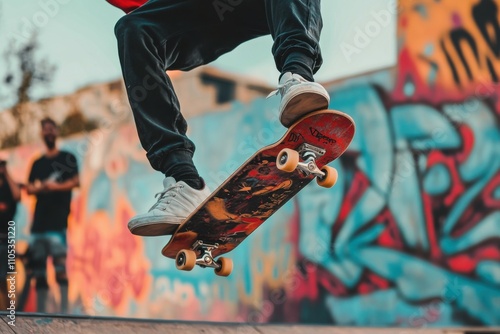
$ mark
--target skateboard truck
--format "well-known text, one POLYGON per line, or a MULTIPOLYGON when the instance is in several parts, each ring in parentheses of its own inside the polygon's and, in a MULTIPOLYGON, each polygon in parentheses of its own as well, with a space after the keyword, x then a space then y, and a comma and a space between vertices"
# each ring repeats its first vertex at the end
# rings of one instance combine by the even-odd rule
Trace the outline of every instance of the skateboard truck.
POLYGON ((197 265, 203 268, 210 267, 215 269, 215 273, 220 276, 227 276, 231 273, 233 266, 232 260, 220 256, 216 261, 212 255, 212 251, 219 247, 218 243, 212 244, 205 244, 202 240, 198 240, 192 245, 190 250, 183 249, 178 252, 176 258, 176 267, 181 270, 189 271, 193 269, 195 265, 197 265))
POLYGON ((202 267, 207 267, 220 268, 220 267, 213 258, 212 254, 212 250, 218 248, 218 244, 216 243, 213 245, 208 244, 204 244, 203 241, 199 240, 193 244, 192 249, 199 254, 200 254, 196 261, 196 264, 202 267))
POLYGON ((319 169, 315 161, 326 153, 326 150, 306 143, 304 143, 295 150, 287 148, 281 150, 277 157, 276 164, 278 169, 287 172, 293 172, 296 170, 300 170, 306 175, 313 175, 317 177, 317 183, 321 186, 329 188, 334 186, 338 177, 338 173, 336 169, 326 165, 319 169))
POLYGON ((299 162, 297 168, 301 170, 306 173, 306 175, 312 174, 322 178, 326 174, 320 170, 317 166, 315 162, 317 158, 323 156, 326 152, 326 150, 304 143, 299 147, 297 151, 304 161, 305 162, 299 162))

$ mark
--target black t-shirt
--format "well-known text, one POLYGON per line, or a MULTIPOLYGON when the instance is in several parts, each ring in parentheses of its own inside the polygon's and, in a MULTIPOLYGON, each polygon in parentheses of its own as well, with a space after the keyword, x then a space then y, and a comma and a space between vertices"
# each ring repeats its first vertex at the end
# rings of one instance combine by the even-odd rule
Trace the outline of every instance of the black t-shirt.
MULTIPOLYGON (((67 228, 67 219, 70 212, 70 207, 72 191, 51 191, 37 194, 37 199, 34 216, 34 220, 31 229, 32 233, 51 231, 60 231, 67 228)), ((44 156, 34 162, 29 177, 29 182, 33 183, 38 181, 42 182, 50 180, 58 183, 62 183, 72 178, 78 174, 78 170, 76 157, 69 152, 61 151, 57 156, 49 158, 44 156)))
POLYGON ((17 206, 17 202, 14 200, 11 189, 5 175, 0 175, 0 202, 2 206, 6 206, 4 211, 0 210, 0 234, 8 234, 8 222, 13 220, 16 212, 17 206))

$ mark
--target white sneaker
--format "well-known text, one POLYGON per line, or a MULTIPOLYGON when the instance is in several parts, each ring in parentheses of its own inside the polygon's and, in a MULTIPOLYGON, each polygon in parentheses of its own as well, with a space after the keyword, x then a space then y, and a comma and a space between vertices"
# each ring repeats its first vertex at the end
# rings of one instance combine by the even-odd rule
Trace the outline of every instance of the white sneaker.
POLYGON ((135 216, 128 222, 128 227, 132 234, 143 236, 156 236, 172 234, 177 228, 211 193, 206 184, 202 190, 193 189, 183 181, 176 182, 173 177, 168 177, 163 180, 164 191, 156 194, 155 197, 159 196, 158 200, 150 209, 147 213, 135 216))
POLYGON ((277 90, 270 93, 268 97, 279 94, 282 96, 281 102, 279 110, 281 123, 286 127, 290 127, 293 123, 302 117, 311 112, 328 108, 330 101, 329 94, 323 86, 317 83, 308 81, 299 75, 288 72, 281 77, 277 90))

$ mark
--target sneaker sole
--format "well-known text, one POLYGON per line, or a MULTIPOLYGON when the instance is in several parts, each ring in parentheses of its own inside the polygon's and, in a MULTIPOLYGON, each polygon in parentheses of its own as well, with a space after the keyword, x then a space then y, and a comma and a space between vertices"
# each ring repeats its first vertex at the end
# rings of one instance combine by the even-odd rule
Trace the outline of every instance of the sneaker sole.
POLYGON ((283 125, 287 128, 294 124, 297 120, 310 113, 318 110, 327 109, 329 104, 329 100, 324 96, 316 91, 303 91, 303 90, 291 95, 289 101, 285 103, 281 112, 280 116, 280 120, 283 125))
POLYGON ((179 219, 179 222, 170 222, 160 221, 156 222, 146 221, 133 221, 129 222, 128 227, 131 233, 135 235, 142 236, 156 236, 169 235, 173 234, 178 227, 182 223, 183 219, 179 219))

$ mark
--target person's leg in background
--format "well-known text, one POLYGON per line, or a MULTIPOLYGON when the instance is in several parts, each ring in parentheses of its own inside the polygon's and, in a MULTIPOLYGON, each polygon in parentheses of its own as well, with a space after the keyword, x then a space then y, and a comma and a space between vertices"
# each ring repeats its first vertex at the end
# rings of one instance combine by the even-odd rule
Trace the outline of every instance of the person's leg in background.
POLYGON ((66 231, 59 231, 57 232, 53 232, 50 239, 50 253, 52 257, 55 270, 56 277, 56 281, 59 287, 61 300, 60 301, 60 313, 68 313, 69 309, 68 292, 68 280, 66 268, 67 247, 66 238, 66 231))
POLYGON ((8 239, 6 235, 2 235, 0 238, 0 307, 2 310, 6 310, 10 303, 10 300, 8 296, 7 277, 7 272, 9 272, 8 267, 8 239))
POLYGON ((29 262, 31 268, 27 269, 32 271, 36 282, 37 312, 46 313, 46 303, 48 296, 49 287, 47 281, 47 269, 48 247, 48 243, 42 235, 32 233, 30 243, 30 250, 31 258, 29 262))

